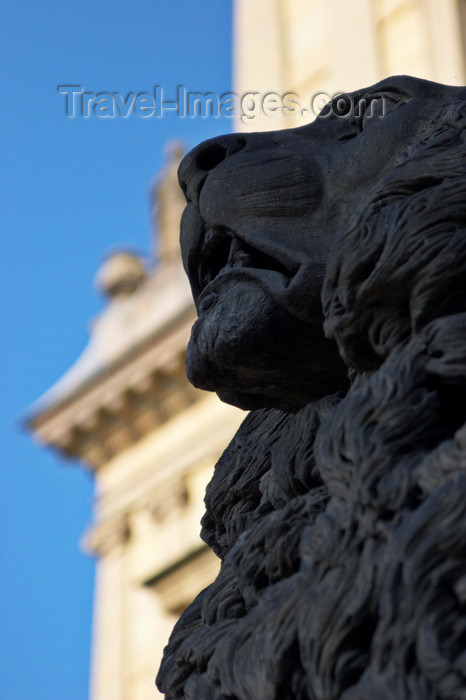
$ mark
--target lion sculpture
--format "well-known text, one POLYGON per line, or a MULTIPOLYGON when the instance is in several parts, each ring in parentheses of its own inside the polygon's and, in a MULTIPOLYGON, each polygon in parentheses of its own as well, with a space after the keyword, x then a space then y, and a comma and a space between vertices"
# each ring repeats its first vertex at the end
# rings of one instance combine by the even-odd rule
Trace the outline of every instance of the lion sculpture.
POLYGON ((207 493, 201 536, 222 560, 220 575, 185 611, 172 633, 156 682, 169 700, 465 700, 466 694, 466 90, 407 77, 396 77, 336 100, 309 126, 269 133, 230 135, 205 142, 188 154, 180 168, 180 181, 188 199, 181 231, 182 253, 198 312, 187 354, 187 375, 195 385, 217 392, 222 399, 251 411, 217 465, 207 493), (374 102, 383 105, 383 114, 369 108, 374 102))

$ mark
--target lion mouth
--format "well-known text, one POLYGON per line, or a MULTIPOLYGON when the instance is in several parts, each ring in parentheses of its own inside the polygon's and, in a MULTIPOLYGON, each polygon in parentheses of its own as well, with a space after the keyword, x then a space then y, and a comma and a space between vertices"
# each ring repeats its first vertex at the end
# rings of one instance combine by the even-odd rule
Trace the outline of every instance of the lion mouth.
POLYGON ((256 273, 256 277, 262 273, 267 272, 277 273, 288 283, 295 271, 289 269, 282 263, 275 258, 245 242, 242 238, 232 231, 222 226, 213 226, 206 230, 197 258, 195 285, 198 299, 207 288, 211 288, 213 282, 226 275, 239 271, 250 271, 256 273))

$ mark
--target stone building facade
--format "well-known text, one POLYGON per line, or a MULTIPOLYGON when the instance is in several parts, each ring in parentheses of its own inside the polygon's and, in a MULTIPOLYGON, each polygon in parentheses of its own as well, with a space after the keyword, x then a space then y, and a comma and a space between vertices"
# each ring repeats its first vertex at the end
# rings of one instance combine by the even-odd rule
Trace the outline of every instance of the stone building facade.
MULTIPOLYGON (((264 95, 271 92, 279 94, 290 92, 296 95, 304 113, 287 115, 278 110, 272 117, 259 113, 255 119, 237 119, 237 130, 265 130, 298 126, 311 121, 314 115, 312 107, 313 98, 322 94, 332 95, 371 85, 390 75, 406 74, 448 84, 466 85, 465 43, 466 27, 466 0, 308 0, 234 0, 234 56, 235 90, 238 95, 254 92, 264 95)), ((314 107, 320 103, 317 97, 314 107)))
POLYGON ((36 405, 30 425, 36 439, 93 471, 95 482, 95 508, 93 522, 83 538, 84 551, 96 557, 96 575, 92 645, 91 700, 147 700, 160 696, 153 683, 169 633, 183 608, 216 576, 218 561, 199 539, 204 490, 215 463, 245 414, 220 402, 215 395, 195 390, 185 377, 184 355, 195 313, 189 286, 179 257, 179 222, 184 200, 175 178, 181 152, 173 148, 170 163, 156 183, 154 216, 160 240, 157 266, 149 269, 139 257, 124 250, 113 254, 103 263, 97 275, 97 286, 107 297, 107 305, 94 325, 88 346, 73 367, 36 405))

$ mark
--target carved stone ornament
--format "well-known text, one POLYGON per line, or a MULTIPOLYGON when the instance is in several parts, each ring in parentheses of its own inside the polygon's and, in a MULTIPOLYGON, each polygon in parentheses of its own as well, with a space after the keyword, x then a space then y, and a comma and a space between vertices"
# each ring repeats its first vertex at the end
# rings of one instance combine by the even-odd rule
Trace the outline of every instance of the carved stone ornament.
POLYGON ((196 386, 217 392, 222 400, 252 410, 220 460, 207 492, 201 536, 223 561, 219 576, 185 611, 171 635, 157 681, 168 700, 465 700, 466 694, 466 90, 407 77, 394 77, 335 101, 309 126, 275 132, 223 136, 203 143, 186 156, 178 171, 187 200, 181 231, 182 255, 198 311, 187 355, 187 375, 196 386))

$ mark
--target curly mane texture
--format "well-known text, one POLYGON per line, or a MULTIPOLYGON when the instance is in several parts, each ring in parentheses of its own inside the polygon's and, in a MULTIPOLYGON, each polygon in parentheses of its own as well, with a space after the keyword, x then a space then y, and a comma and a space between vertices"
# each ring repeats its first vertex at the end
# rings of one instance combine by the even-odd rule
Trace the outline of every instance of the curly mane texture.
POLYGON ((207 493, 202 537, 223 560, 219 577, 183 614, 170 639, 157 681, 169 700, 465 700, 466 694, 466 259, 465 103, 458 103, 444 108, 358 209, 338 240, 328 267, 323 293, 326 332, 337 341, 342 356, 352 370, 353 384, 345 397, 334 396, 307 406, 294 415, 274 410, 252 411, 219 462, 207 493))
POLYGON ((372 191, 368 200, 359 208, 350 224, 340 237, 328 265, 322 294, 326 333, 337 341, 341 355, 350 366, 362 371, 376 368, 400 342, 421 332, 430 321, 466 311, 466 180, 465 145, 466 105, 462 100, 440 110, 431 122, 426 124, 418 140, 372 191))

